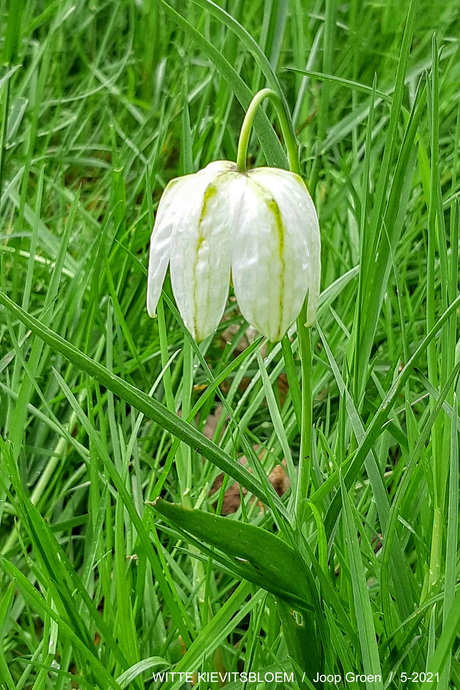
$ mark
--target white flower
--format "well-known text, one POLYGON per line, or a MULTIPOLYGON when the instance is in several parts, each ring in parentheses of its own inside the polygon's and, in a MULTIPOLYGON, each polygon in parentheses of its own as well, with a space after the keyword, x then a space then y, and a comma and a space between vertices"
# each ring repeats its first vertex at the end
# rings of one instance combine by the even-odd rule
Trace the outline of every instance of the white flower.
POLYGON ((320 236, 317 216, 313 202, 301 178, 292 172, 271 168, 259 168, 241 173, 233 162, 216 161, 197 173, 172 180, 167 186, 160 201, 151 239, 148 274, 147 307, 150 316, 154 316, 169 263, 173 293, 180 312, 186 326, 196 340, 202 340, 217 328, 225 309, 231 276, 239 307, 246 320, 271 341, 279 341, 297 317, 308 293, 307 325, 311 325, 315 318, 320 285, 320 236))

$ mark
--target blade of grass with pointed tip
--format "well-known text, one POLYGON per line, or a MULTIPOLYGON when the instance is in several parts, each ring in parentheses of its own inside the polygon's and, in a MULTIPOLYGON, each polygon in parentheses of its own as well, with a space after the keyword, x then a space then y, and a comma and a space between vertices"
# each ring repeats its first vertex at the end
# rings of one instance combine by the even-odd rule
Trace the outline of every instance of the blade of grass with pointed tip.
MULTIPOLYGON (((345 87, 367 95, 372 94, 373 88, 370 86, 347 79, 332 75, 314 71, 300 69, 291 67, 287 67, 284 69, 303 75, 317 79, 321 81, 329 81, 341 85, 345 87)), ((392 97, 386 93, 383 92, 376 89, 375 92, 381 99, 391 103, 392 101, 392 97)))
POLYGON ((191 510, 158 499, 152 506, 153 510, 168 522, 215 547, 231 558, 237 575, 243 577, 278 596, 301 605, 303 609, 311 607, 308 588, 302 576, 302 566, 293 549, 278 537, 256 526, 197 510, 191 510))
POLYGON ((129 668, 120 675, 116 680, 123 690, 128 687, 135 679, 143 673, 159 666, 165 666, 169 667, 169 663, 161 657, 157 656, 154 656, 143 659, 129 668))

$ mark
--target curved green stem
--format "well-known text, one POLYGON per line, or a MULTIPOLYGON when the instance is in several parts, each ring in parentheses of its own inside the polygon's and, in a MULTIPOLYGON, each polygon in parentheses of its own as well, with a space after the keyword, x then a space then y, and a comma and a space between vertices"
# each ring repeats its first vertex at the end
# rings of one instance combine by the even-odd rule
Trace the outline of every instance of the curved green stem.
POLYGON ((277 93, 271 89, 265 88, 258 92, 252 100, 246 113, 242 126, 238 143, 237 164, 238 170, 242 172, 246 172, 246 161, 249 138, 254 118, 260 105, 265 98, 269 98, 275 106, 280 123, 285 144, 287 149, 290 167, 291 171, 297 174, 300 174, 299 162, 297 144, 295 140, 290 122, 289 116, 281 99, 277 93))
MULTIPOLYGON (((312 434, 313 416, 311 375, 312 371, 311 341, 310 330, 306 325, 307 317, 307 300, 305 300, 297 321, 297 327, 301 365, 301 377, 302 381, 300 430, 301 438, 297 488, 295 499, 295 523, 300 530, 305 520, 308 494, 310 485, 312 458, 312 434)), ((282 132, 288 155, 291 171, 299 175, 300 169, 297 144, 290 120, 290 116, 281 99, 275 91, 267 88, 258 92, 252 100, 246 113, 242 126, 238 144, 237 167, 240 172, 245 172, 248 144, 252 125, 258 109, 264 99, 268 98, 274 103, 281 126, 282 132)), ((286 368, 290 369, 287 362, 286 368)), ((290 347, 287 342, 285 346, 290 347)))

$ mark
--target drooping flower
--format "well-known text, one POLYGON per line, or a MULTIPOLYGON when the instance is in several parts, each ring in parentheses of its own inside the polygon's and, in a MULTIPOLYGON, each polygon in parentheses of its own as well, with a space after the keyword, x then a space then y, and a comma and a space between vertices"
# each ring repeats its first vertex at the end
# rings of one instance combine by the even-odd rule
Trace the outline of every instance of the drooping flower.
POLYGON ((196 340, 202 340, 217 328, 225 309, 231 276, 239 307, 246 320, 271 341, 279 341, 299 314, 304 300, 308 294, 307 325, 312 325, 315 318, 320 285, 320 236, 316 210, 305 185, 299 176, 285 170, 263 167, 240 173, 235 163, 218 160, 197 173, 172 180, 167 186, 160 201, 151 238, 148 275, 147 308, 150 316, 154 316, 166 273, 169 264, 172 288, 177 305, 186 326, 196 340))

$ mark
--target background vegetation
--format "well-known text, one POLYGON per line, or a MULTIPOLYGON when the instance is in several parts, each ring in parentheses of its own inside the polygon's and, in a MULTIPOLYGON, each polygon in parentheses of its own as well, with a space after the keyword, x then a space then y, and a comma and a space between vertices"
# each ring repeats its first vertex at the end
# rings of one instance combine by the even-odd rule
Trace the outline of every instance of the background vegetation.
MULTIPOLYGON (((178 680, 162 684, 151 675, 159 671, 309 671, 301 686, 309 688, 317 672, 382 674, 366 687, 419 687, 425 678, 401 675, 430 671, 438 675, 426 687, 460 687, 458 565, 458 298, 459 10, 457 2, 290 0, 170 1, 93 0, 89 2, 14 0, 1 4, 0 146, 0 459, 0 687, 10 690, 188 687, 178 680), (276 75, 290 107, 299 139, 302 172, 318 207, 323 243, 322 303, 313 337, 314 452, 305 524, 293 529, 291 491, 279 498, 264 479, 284 458, 293 482, 299 450, 299 402, 297 337, 275 346, 252 340, 233 300, 216 335, 197 347, 183 330, 167 284, 157 320, 149 320, 145 307, 147 250, 157 202, 168 180, 218 159, 234 159, 243 110, 257 89, 274 84, 276 75), (252 491, 236 494, 235 513, 216 524, 208 516, 221 510, 232 475, 252 491), (156 513, 145 503, 158 498, 202 511, 198 516, 158 503, 156 513), (218 494, 211 489, 222 467, 230 471, 218 494), (253 477, 235 459, 245 454, 253 477)), ((283 150, 262 116, 249 147, 254 164, 286 165, 283 150)), ((230 682, 226 687, 255 687, 257 683, 230 682)), ((342 681, 338 687, 357 688, 366 684, 342 681)), ((298 687, 300 675, 279 687, 298 687)))

